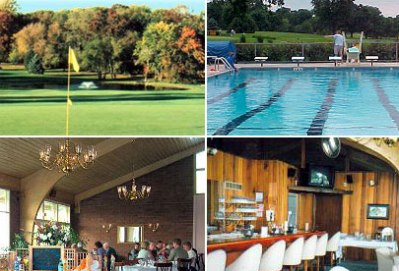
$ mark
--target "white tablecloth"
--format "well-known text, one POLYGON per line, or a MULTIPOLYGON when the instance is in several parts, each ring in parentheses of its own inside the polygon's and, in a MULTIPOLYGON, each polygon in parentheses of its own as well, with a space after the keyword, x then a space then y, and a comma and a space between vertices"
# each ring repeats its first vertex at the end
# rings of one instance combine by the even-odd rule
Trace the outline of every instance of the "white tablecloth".
MULTIPOLYGON (((123 271, 156 271, 156 267, 150 266, 145 267, 141 266, 123 266, 123 271)), ((177 270, 176 266, 173 266, 172 270, 174 271, 178 271, 177 270)))
POLYGON ((353 236, 343 236, 345 237, 341 237, 339 244, 339 248, 337 252, 337 258, 342 258, 342 251, 343 247, 353 247, 367 249, 375 249, 384 247, 392 249, 394 253, 398 252, 398 246, 396 241, 390 241, 368 240, 360 240, 353 236))

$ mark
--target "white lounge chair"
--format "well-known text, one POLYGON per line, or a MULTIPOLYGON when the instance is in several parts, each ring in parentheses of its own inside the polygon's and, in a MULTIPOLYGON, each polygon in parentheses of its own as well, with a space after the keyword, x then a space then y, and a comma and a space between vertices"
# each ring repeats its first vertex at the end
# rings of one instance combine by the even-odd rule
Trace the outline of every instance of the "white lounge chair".
POLYGON ((261 66, 262 68, 263 66, 263 65, 268 59, 268 57, 255 57, 254 60, 256 62, 260 62, 261 66))

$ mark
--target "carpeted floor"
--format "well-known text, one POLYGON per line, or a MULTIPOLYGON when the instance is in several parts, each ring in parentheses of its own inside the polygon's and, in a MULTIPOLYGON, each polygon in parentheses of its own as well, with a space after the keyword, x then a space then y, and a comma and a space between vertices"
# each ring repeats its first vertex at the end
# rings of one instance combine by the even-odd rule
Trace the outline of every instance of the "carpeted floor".
MULTIPOLYGON (((372 262, 354 261, 346 261, 339 264, 338 265, 346 268, 351 271, 378 271, 377 262, 372 262)), ((328 268, 325 270, 329 270, 332 268, 328 268)))

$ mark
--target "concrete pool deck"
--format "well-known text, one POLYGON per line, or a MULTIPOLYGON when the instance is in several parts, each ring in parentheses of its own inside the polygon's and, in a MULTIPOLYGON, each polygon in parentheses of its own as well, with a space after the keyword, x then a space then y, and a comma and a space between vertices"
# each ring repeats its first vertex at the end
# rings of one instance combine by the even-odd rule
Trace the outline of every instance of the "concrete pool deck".
MULTIPOLYGON (((334 62, 324 62, 320 63, 312 62, 308 62, 300 63, 300 68, 349 68, 347 67, 354 68, 367 68, 374 67, 372 68, 387 67, 399 67, 399 62, 374 62, 372 67, 370 62, 364 62, 358 63, 345 63, 339 64, 335 67, 334 62)), ((255 63, 240 63, 235 65, 237 69, 253 68, 262 69, 267 69, 274 68, 272 69, 281 68, 297 68, 297 63, 279 63, 267 62, 263 63, 263 68, 260 63, 253 62, 255 63)), ((215 65, 207 65, 207 78, 212 77, 220 75, 229 72, 224 66, 225 65, 220 65, 218 71, 215 71, 215 65)))

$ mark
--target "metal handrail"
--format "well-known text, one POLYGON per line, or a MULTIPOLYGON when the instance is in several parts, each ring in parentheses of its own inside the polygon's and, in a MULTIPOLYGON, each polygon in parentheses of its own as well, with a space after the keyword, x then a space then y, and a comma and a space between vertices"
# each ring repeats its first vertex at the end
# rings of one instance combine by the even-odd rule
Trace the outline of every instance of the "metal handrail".
MULTIPOLYGON (((219 58, 216 58, 215 62, 218 68, 220 64, 221 61, 224 64, 227 69, 231 71, 234 70, 234 69, 230 63, 228 62, 226 58, 222 57, 217 57, 219 58)), ((219 68, 218 69, 219 71, 219 68)))

